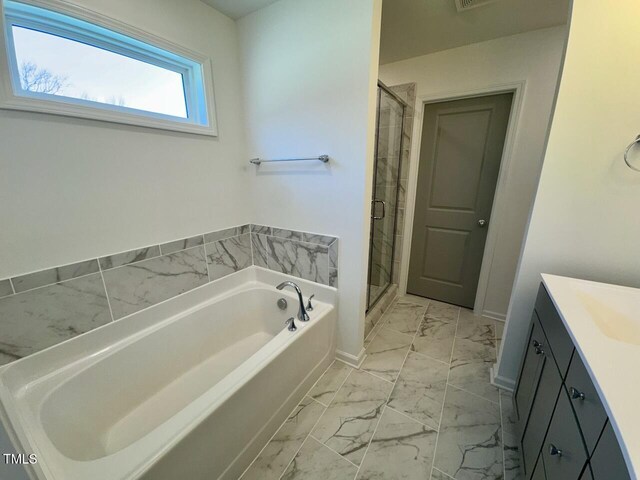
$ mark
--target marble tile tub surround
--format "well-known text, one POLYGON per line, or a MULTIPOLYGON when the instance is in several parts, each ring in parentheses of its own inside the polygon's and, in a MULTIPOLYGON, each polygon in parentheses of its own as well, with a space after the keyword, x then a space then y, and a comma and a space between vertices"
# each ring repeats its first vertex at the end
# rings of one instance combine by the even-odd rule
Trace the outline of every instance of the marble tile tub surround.
POLYGON ((514 434, 514 416, 510 395, 496 390, 489 384, 487 359, 494 360, 498 335, 496 322, 455 306, 410 296, 402 296, 386 311, 371 333, 367 348, 374 361, 355 369, 336 360, 310 390, 244 473, 240 480, 300 479, 309 480, 343 479, 350 480, 398 479, 445 480, 521 480, 518 447, 514 434), (470 364, 482 365, 481 372, 473 380, 456 372, 470 364), (431 348, 438 340, 445 340, 442 348, 431 348))
POLYGON ((338 240, 334 237, 269 227, 246 224, 177 240, 0 280, 0 365, 8 363, 166 300, 255 264, 277 271, 324 284, 337 285, 338 240), (264 241, 265 251, 258 250, 260 240, 264 241))
POLYGON ((251 239, 254 265, 259 266, 319 283, 332 286, 338 288, 338 265, 339 241, 336 237, 261 225, 251 225, 251 239))

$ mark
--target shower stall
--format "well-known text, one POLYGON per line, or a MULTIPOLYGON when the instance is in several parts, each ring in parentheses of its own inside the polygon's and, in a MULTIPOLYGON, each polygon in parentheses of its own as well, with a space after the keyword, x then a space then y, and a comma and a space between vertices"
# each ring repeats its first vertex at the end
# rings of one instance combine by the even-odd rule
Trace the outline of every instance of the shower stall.
POLYGON ((403 119, 406 103, 379 81, 378 92, 376 138, 371 216, 367 305, 367 310, 371 309, 392 283, 399 186, 402 146, 403 119))

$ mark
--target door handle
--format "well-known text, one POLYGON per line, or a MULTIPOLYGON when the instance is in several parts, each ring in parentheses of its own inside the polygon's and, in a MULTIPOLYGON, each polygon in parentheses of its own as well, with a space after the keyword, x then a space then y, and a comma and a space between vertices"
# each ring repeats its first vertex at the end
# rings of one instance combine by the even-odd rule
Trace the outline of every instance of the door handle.
POLYGON ((479 219, 481 220, 478 220, 478 225, 480 228, 484 228, 486 226, 487 222, 487 221, 483 219, 479 219))
POLYGON ((386 205, 384 201, 380 200, 375 200, 374 198, 373 203, 373 214, 372 219, 377 220, 384 219, 386 215, 386 205), (382 215, 380 216, 376 216, 375 213, 375 207, 376 203, 381 203, 382 205, 382 215))

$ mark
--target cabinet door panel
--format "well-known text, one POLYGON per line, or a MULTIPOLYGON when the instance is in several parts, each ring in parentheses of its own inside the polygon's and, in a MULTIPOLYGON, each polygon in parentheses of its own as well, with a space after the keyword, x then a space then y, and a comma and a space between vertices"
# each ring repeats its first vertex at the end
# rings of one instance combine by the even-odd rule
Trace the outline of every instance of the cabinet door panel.
POLYGON ((527 421, 531 406, 531 401, 535 392, 538 382, 543 355, 539 354, 539 349, 544 347, 546 340, 535 311, 532 316, 532 323, 525 352, 518 384, 514 395, 516 412, 518 416, 519 430, 522 432, 527 421))
POLYGON ((592 476, 590 467, 591 466, 587 465, 581 477, 580 476, 580 480, 593 480, 593 476, 592 476))
POLYGON ((619 480, 629 480, 630 476, 622 453, 617 439, 610 422, 607 422, 604 430, 598 442, 590 462, 594 480, 608 480, 612 479, 619 480))
POLYGON ((548 350, 543 350, 541 354, 542 362, 540 379, 534 397, 530 414, 524 430, 522 439, 523 465, 525 473, 529 476, 542 446, 554 409, 562 383, 562 381, 553 359, 548 350))
POLYGON ((587 449, 587 454, 590 455, 593 451, 607 420, 607 414, 600 400, 599 396, 577 350, 572 358, 565 384, 570 396, 574 410, 580 426, 587 449))
POLYGON ((578 480, 587 460, 587 456, 578 424, 573 412, 569 398, 564 388, 560 393, 542 451, 546 473, 549 480, 578 480))
POLYGON ((573 343, 565 327, 561 318, 543 284, 541 284, 539 290, 535 306, 536 311, 543 329, 547 337, 555 360, 562 377, 565 378, 570 361, 574 348, 573 343))
POLYGON ((538 458, 534 472, 532 476, 531 475, 531 480, 547 480, 542 455, 540 454, 538 458))

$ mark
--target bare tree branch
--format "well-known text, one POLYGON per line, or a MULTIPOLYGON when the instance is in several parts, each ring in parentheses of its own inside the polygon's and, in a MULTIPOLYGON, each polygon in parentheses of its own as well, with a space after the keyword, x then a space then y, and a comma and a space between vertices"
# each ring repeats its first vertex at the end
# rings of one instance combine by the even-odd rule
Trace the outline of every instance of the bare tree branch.
POLYGON ((27 91, 51 94, 57 94, 62 93, 67 84, 67 77, 56 75, 46 69, 40 69, 32 62, 23 62, 20 67, 20 79, 22 88, 27 91))

